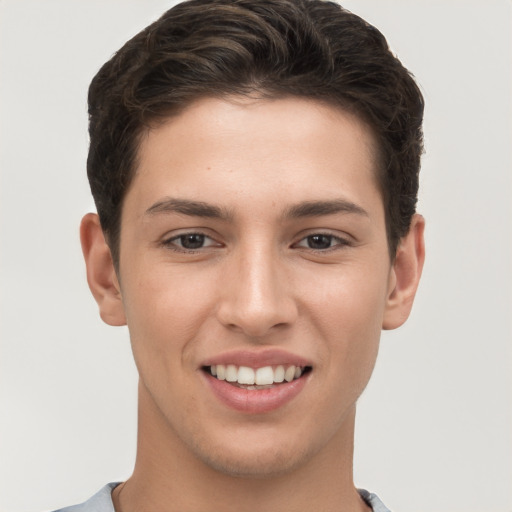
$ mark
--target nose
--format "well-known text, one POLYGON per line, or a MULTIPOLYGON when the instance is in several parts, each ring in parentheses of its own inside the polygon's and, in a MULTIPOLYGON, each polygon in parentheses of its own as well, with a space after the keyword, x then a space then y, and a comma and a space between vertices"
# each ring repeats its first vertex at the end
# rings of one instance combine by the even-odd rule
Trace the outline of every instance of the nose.
POLYGON ((230 329, 242 332, 252 338, 260 338, 277 329, 289 326, 295 321, 298 315, 297 306, 292 293, 290 280, 284 264, 274 250, 270 248, 258 247, 253 246, 232 256, 222 280, 222 288, 221 299, 217 309, 218 319, 222 324, 230 329))

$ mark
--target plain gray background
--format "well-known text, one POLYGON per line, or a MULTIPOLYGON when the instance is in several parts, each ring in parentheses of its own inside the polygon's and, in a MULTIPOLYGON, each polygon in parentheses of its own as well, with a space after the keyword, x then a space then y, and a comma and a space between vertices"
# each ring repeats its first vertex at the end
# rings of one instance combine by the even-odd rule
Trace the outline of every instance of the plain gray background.
MULTIPOLYGON (((375 375, 360 402, 356 442, 355 484, 376 492, 393 511, 478 512, 511 511, 512 469, 512 206, 511 2, 506 0, 349 0, 343 4, 379 27, 396 53, 417 78, 426 97, 426 154, 423 162, 420 210, 427 218, 427 262, 413 314, 404 328, 384 334, 375 375)), ((152 21, 174 2, 159 0, 0 0, 0 233, 1 237, 0 476, 0 510, 15 512, 41 511, 83 501, 107 482, 128 477, 134 460, 136 427, 136 373, 131 359, 127 329, 102 325, 87 287, 78 236, 80 216, 93 209, 85 174, 87 139, 86 93, 89 82, 101 64, 130 37, 152 21)))

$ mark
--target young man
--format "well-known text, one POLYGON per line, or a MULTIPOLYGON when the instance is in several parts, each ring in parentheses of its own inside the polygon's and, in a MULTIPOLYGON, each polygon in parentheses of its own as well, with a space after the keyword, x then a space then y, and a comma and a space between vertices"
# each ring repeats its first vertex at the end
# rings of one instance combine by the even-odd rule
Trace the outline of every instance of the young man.
POLYGON ((423 99, 412 77, 388 49, 385 39, 376 29, 334 3, 317 0, 191 0, 175 7, 129 42, 102 68, 91 84, 89 96, 91 142, 88 163, 89 180, 99 213, 85 215, 80 230, 89 284, 105 323, 128 326, 134 355, 140 377, 138 450, 134 473, 126 482, 108 485, 87 502, 66 511, 180 511, 350 511, 387 510, 374 494, 355 489, 351 473, 356 402, 370 378, 378 350, 380 330, 398 328, 409 315, 424 260, 423 219, 415 213, 422 139, 423 99))

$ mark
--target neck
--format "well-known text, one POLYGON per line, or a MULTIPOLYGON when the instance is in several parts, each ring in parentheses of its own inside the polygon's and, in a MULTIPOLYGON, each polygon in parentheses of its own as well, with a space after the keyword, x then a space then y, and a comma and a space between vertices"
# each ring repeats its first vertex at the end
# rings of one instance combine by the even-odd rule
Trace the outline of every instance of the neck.
POLYGON ((139 394, 139 420, 137 457, 133 475, 113 491, 113 500, 116 512, 130 512, 151 510, 157 512, 194 512, 214 509, 226 512, 251 512, 257 509, 272 511, 288 512, 302 510, 321 510, 326 512, 353 511, 361 512, 370 510, 359 496, 353 484, 352 469, 355 406, 344 420, 342 427, 324 447, 300 466, 282 474, 270 474, 254 477, 233 475, 218 471, 197 458, 180 440, 169 427, 152 402, 139 394))

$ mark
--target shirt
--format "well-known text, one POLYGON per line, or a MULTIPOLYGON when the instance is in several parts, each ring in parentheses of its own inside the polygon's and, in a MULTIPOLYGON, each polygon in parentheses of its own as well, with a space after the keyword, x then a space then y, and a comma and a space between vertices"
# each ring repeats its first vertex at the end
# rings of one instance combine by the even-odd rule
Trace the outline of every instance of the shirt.
MULTIPOLYGON (((111 496, 112 490, 120 483, 118 482, 108 484, 98 491, 97 493, 84 503, 59 509, 54 512, 115 512, 111 496)), ((376 495, 363 489, 358 489, 359 493, 366 503, 372 508, 373 512, 390 512, 389 510, 376 495)))

